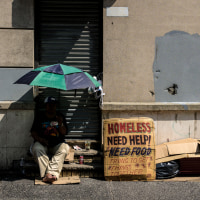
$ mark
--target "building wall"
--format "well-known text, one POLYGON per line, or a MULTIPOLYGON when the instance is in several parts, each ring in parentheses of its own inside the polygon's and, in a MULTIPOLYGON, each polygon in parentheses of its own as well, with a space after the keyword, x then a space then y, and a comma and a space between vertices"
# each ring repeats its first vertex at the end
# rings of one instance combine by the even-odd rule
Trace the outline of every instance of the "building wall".
POLYGON ((33 113, 34 105, 34 104, 31 105, 30 103, 26 105, 24 104, 20 105, 16 105, 18 104, 12 102, 4 101, 5 102, 0 102, 1 107, 0 112, 0 157, 1 155, 0 169, 8 169, 12 167, 13 161, 14 160, 18 160, 23 157, 23 158, 27 158, 27 153, 31 144, 33 141, 30 134, 30 127, 33 120, 34 112, 33 113))
POLYGON ((200 56, 199 45, 200 39, 199 35, 200 31, 199 20, 200 22, 199 9, 199 0, 184 0, 180 1, 176 0, 146 0, 142 1, 136 0, 106 0, 104 5, 103 34, 103 43, 104 49, 103 53, 104 79, 104 90, 106 94, 104 98, 104 102, 152 102, 159 101, 166 102, 198 102, 199 96, 197 93, 199 90, 198 86, 190 91, 191 87, 194 87, 194 81, 198 85, 200 80, 194 75, 200 72, 198 65, 200 56), (115 8, 123 7, 128 9, 128 16, 123 16, 122 13, 113 11, 113 16, 108 12, 110 7, 115 8), (177 95, 173 95, 168 92, 168 88, 173 87, 174 84, 178 86, 177 95))
MULTIPOLYGON (((189 137, 196 138, 200 138, 199 131, 199 112, 200 112, 198 80, 199 66, 199 35, 200 31, 199 0, 156 0, 104 0, 103 35, 103 86, 105 94, 102 112, 102 119, 114 118, 147 117, 153 118, 156 126, 156 144, 189 137)), ((26 156, 26 153, 32 141, 29 131, 33 120, 34 108, 32 92, 29 86, 13 85, 13 82, 34 66, 34 23, 33 0, 0 0, 0 7, 0 83, 0 154, 2 158, 0 165, 0 169, 6 169, 12 167, 12 161, 26 156), (9 78, 5 77, 11 74, 9 78)))
POLYGON ((200 70, 199 64, 200 58, 200 39, 199 35, 200 31, 199 1, 195 0, 184 0, 180 1, 176 0, 146 0, 142 1, 136 0, 104 0, 103 37, 103 44, 104 48, 103 55, 103 71, 104 73, 103 86, 105 92, 102 118, 105 119, 118 117, 123 118, 146 116, 153 118, 156 126, 156 144, 160 144, 164 142, 172 141, 189 137, 196 138, 200 138, 199 116, 200 106, 199 102, 200 96, 200 80, 198 77, 200 70))
POLYGON ((20 77, 34 67, 34 17, 33 0, 1 0, 0 3, 0 72, 0 157, 1 155, 0 169, 7 169, 12 167, 12 160, 18 160, 22 157, 25 157, 32 141, 30 134, 30 128, 33 120, 34 112, 33 93, 31 87, 23 85, 14 85, 13 83, 20 77))
POLYGON ((167 142, 178 140, 186 138, 193 138, 200 139, 200 116, 199 105, 193 105, 189 110, 185 110, 185 108, 181 105, 174 105, 176 104, 168 105, 167 109, 165 104, 163 108, 162 104, 156 106, 156 110, 152 104, 134 105, 136 104, 128 105, 121 106, 123 107, 118 106, 114 108, 111 106, 105 105, 102 117, 103 119, 116 118, 131 118, 148 117, 154 119, 155 131, 155 145, 161 144, 167 142))

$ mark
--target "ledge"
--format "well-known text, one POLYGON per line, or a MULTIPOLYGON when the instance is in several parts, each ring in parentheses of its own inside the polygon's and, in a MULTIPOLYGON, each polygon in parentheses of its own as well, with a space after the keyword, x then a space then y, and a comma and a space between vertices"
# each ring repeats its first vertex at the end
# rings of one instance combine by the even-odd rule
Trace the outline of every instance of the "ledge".
POLYGON ((173 103, 167 102, 143 102, 139 103, 135 102, 104 102, 102 108, 103 111, 176 111, 200 111, 200 102, 171 102, 173 103))
POLYGON ((85 165, 87 164, 81 164, 72 163, 68 164, 64 164, 63 166, 63 170, 89 170, 102 169, 103 171, 103 164, 97 163, 92 164, 92 163, 90 164, 85 165))
POLYGON ((82 156, 80 155, 87 156, 95 156, 100 155, 100 152, 96 150, 92 149, 88 150, 83 149, 81 150, 75 150, 74 153, 75 156, 82 156))
POLYGON ((33 102, 28 102, 12 101, 0 101, 0 110, 34 110, 35 108, 35 103, 33 102))

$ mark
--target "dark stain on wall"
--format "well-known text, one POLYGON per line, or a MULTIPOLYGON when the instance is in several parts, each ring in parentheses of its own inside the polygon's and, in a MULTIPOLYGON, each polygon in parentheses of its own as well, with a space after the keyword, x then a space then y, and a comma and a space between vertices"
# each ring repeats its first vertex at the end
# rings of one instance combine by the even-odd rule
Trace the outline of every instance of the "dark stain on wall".
POLYGON ((117 1, 115 0, 103 0, 103 4, 104 8, 109 7, 110 7, 117 1))
POLYGON ((33 28, 34 26, 34 17, 33 19, 34 13, 34 0, 13 0, 12 5, 12 26, 15 28, 33 28))
POLYGON ((154 77, 155 97, 156 102, 200 102, 200 36, 197 34, 191 35, 185 32, 181 31, 172 31, 164 35, 164 36, 156 38, 155 57, 153 68, 154 77))

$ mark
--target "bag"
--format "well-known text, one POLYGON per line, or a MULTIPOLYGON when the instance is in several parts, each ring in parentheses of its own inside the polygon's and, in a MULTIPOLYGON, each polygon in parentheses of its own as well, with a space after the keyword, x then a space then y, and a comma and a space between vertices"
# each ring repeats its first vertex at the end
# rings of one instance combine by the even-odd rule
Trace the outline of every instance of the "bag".
POLYGON ((179 172, 179 165, 177 161, 171 161, 167 162, 156 164, 156 179, 163 179, 172 178, 176 176, 179 172))

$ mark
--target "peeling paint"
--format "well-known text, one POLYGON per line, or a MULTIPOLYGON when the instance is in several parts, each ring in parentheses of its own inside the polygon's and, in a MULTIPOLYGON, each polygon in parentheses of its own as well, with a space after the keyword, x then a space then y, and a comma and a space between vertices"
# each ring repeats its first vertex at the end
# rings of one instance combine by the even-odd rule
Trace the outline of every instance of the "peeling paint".
POLYGON ((154 91, 149 91, 153 97, 155 95, 154 91))
POLYGON ((178 88, 177 84, 173 84, 173 85, 167 88, 166 90, 172 95, 176 95, 177 94, 177 90, 178 88))
POLYGON ((172 31, 164 35, 164 36, 156 38, 155 56, 153 68, 154 78, 155 98, 156 102, 200 102, 200 77, 199 79, 200 71, 200 37, 197 33, 192 35, 188 33, 181 31, 172 31))

